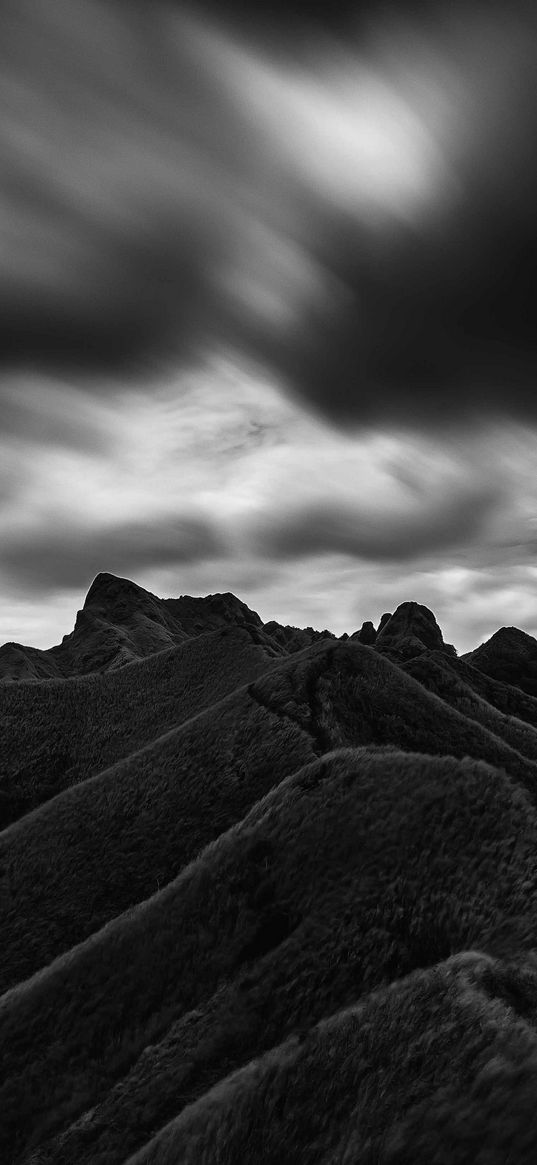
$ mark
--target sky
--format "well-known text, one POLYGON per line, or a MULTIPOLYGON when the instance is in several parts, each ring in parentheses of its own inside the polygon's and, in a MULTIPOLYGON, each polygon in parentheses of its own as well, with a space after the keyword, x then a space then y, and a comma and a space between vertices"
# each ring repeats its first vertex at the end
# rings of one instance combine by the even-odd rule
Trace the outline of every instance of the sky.
POLYGON ((537 12, 531 3, 315 3, 259 3, 152 0, 2 0, 0 18, 0 638, 48 648, 70 630, 95 573, 111 570, 163 596, 232 591, 267 619, 347 633, 410 598, 433 609, 448 640, 468 651, 503 625, 516 625, 537 636, 537 330, 531 304, 537 254, 537 12))

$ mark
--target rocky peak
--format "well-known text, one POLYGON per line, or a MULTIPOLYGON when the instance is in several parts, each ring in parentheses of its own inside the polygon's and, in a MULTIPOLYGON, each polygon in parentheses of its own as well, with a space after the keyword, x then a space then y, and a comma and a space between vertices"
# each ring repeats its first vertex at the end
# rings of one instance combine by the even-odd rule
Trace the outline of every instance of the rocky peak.
POLYGON ((375 644, 377 633, 372 622, 370 621, 364 621, 360 629, 351 635, 351 639, 359 642, 364 645, 371 646, 375 644))
POLYGON ((376 640, 377 646, 397 651, 405 643, 414 648, 416 653, 420 650, 446 650, 441 630, 433 613, 425 606, 416 602, 404 602, 399 605, 394 613, 379 629, 376 640))
POLYGON ((110 614, 119 607, 125 610, 134 609, 161 602, 155 596, 130 580, 107 573, 99 573, 93 581, 86 596, 83 609, 98 609, 110 614))

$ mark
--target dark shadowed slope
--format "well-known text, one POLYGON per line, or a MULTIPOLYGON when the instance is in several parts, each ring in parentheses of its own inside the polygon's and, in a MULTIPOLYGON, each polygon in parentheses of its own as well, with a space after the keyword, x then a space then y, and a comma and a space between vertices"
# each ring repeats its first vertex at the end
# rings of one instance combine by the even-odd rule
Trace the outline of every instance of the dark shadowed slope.
MULTIPOLYGON (((440 662, 443 668, 448 667, 468 686, 489 704, 509 717, 522 721, 537 728, 537 698, 523 692, 521 688, 493 679, 461 657, 451 657, 443 654, 440 662)), ((437 662, 439 658, 437 653, 429 653, 428 658, 437 662)))
POLYGON ((161 600, 129 580, 123 579, 107 574, 99 574, 89 589, 82 609, 77 614, 74 630, 63 638, 62 643, 47 650, 37 652, 17 644, 8 644, 0 649, 0 674, 4 679, 47 678, 54 674, 57 678, 117 668, 136 659, 170 647, 188 637, 177 621, 167 614, 161 600), (18 674, 14 677, 10 669, 15 651, 18 663, 18 674), (22 661, 28 652, 28 667, 24 673, 22 661))
POLYGON ((68 790, 0 834, 0 915, 5 925, 5 941, 0 972, 0 990, 25 977, 124 910, 166 884, 206 844, 244 815, 254 802, 315 754, 310 736, 289 719, 260 706, 244 687, 236 693, 95 777, 68 790))
MULTIPOLYGON (((496 770, 482 764, 399 754, 343 751, 306 767, 261 801, 241 824, 222 836, 162 892, 119 919, 0 1001, 0 1037, 4 1053, 4 1085, 0 1093, 7 1153, 37 1131, 40 1138, 95 1104, 132 1065, 149 1042, 154 1046, 178 1020, 194 1008, 204 1010, 215 991, 239 977, 232 1000, 227 994, 198 1047, 196 1067, 203 1084, 203 1064, 221 1077, 231 1056, 249 1060, 261 1042, 268 1047, 377 986, 472 946, 500 955, 507 945, 518 951, 537 943, 537 819, 525 792, 496 770)), ((145 1103, 162 1105, 166 1089, 153 1070, 154 1099, 145 1103)))
MULTIPOLYGON (((458 661, 448 660, 445 655, 438 653, 426 653, 401 664, 403 670, 416 679, 428 690, 469 719, 476 721, 514 749, 533 760, 537 759, 537 727, 501 710, 481 694, 478 673, 468 667, 468 672, 473 671, 473 675, 464 672, 458 661)), ((537 713, 537 701, 533 702, 537 713)), ((494 697, 495 692, 489 692, 490 696, 494 697)), ((506 688, 501 686, 505 693, 506 688)))
POLYGON ((270 667, 274 657, 252 639, 248 630, 228 625, 111 672, 37 684, 25 682, 0 685, 0 829, 65 789, 110 766, 229 694, 270 667))
POLYGON ((360 644, 326 642, 298 654, 199 715, 104 772, 68 790, 0 834, 0 924, 5 937, 0 983, 3 989, 32 972, 121 912, 168 882, 199 849, 244 814, 253 803, 305 761, 336 747, 360 745, 393 746, 436 755, 471 756, 499 765, 537 797, 537 761, 521 754, 483 725, 451 708, 387 659, 360 644))
POLYGON ((533 1165, 537 1144, 534 1097, 537 1084, 537 699, 527 692, 534 640, 510 630, 459 660, 427 607, 410 602, 349 638, 266 623, 231 594, 163 600, 127 581, 99 574, 71 635, 47 653, 8 645, 0 651, 6 681, 0 685, 0 811, 7 826, 0 834, 0 1047, 0 1159, 12 1165, 162 1165, 256 1162, 269 1165, 533 1165), (510 684, 493 674, 499 658, 510 684))
POLYGON ((276 654, 275 646, 263 633, 263 625, 258 615, 231 594, 215 595, 197 599, 186 596, 175 600, 161 599, 129 580, 106 574, 99 574, 90 587, 82 609, 77 615, 74 631, 64 637, 60 645, 41 651, 16 644, 7 644, 0 648, 0 679, 62 678, 117 669, 133 661, 164 650, 193 637, 230 626, 246 628, 276 654))
MULTIPOLYGON (((403 602, 393 615, 383 617, 374 641, 377 648, 402 658, 408 658, 427 651, 439 650, 448 654, 455 654, 455 649, 444 642, 442 633, 433 613, 426 607, 415 602, 403 602)), ((360 635, 362 641, 371 633, 362 629, 360 635)))
POLYGON ((263 646, 269 655, 287 654, 300 650, 323 638, 334 638, 330 633, 282 626, 274 621, 264 626, 258 614, 229 592, 201 597, 183 596, 177 599, 161 599, 129 580, 104 573, 96 577, 77 616, 74 630, 63 638, 62 643, 49 649, 41 650, 9 642, 0 647, 0 681, 40 680, 114 671, 136 660, 167 649, 197 636, 231 627, 246 629, 253 641, 263 646))
POLYGON ((515 627, 504 627, 497 631, 489 640, 473 651, 462 656, 463 661, 501 682, 517 686, 530 695, 537 697, 537 640, 515 627))
POLYGON ((129 1165, 226 1165, 253 1160, 260 1165, 334 1165, 379 1165, 507 1165, 533 1165, 537 1152, 537 1114, 534 1103, 537 1080, 537 1031, 512 1009, 510 995, 521 995, 534 1016, 537 1003, 537 970, 520 971, 472 953, 445 961, 432 971, 419 972, 320 1023, 303 1040, 295 1037, 230 1077, 188 1109, 129 1161, 129 1165))

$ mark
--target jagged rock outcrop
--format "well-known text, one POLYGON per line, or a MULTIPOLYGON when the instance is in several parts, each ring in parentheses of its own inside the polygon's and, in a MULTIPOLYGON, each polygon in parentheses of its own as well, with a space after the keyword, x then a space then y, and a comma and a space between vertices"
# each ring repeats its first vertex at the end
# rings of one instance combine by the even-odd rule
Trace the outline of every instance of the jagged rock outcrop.
POLYGON ((109 671, 179 644, 190 638, 228 626, 244 627, 256 634, 272 654, 277 653, 269 637, 263 636, 263 625, 259 616, 231 593, 216 594, 201 598, 183 596, 177 599, 161 599, 133 582, 109 573, 99 573, 91 584, 82 608, 77 614, 74 630, 63 638, 62 643, 49 649, 41 650, 10 643, 0 649, 0 679, 29 679, 62 678, 99 671, 109 671))
POLYGON ((247 630, 253 642, 264 648, 268 658, 291 654, 326 638, 335 638, 331 632, 283 626, 273 620, 264 626, 259 614, 230 592, 217 593, 202 597, 183 595, 177 598, 160 598, 130 580, 104 572, 97 575, 90 586, 82 608, 77 613, 74 630, 64 637, 61 644, 42 650, 11 643, 0 648, 0 680, 10 680, 60 678, 114 670, 134 661, 178 645, 189 639, 229 627, 247 630))
POLYGON ((288 625, 282 625, 273 620, 264 624, 264 631, 275 643, 280 645, 286 652, 292 654, 305 648, 321 640, 335 638, 333 634, 327 630, 317 631, 310 627, 303 629, 288 625))
POLYGON ((360 629, 352 634, 351 639, 356 640, 366 646, 373 646, 376 640, 377 633, 372 622, 370 621, 365 621, 360 629))
POLYGON ((452 655, 455 649, 444 643, 443 635, 434 615, 427 607, 416 602, 404 602, 398 606, 394 614, 383 622, 384 616, 376 636, 376 646, 380 649, 397 655, 407 660, 426 651, 446 651, 452 655))

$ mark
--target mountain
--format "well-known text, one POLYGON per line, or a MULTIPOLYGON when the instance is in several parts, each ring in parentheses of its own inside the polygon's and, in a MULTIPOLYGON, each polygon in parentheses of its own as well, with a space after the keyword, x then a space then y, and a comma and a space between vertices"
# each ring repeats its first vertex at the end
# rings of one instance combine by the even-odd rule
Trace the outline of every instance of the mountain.
POLYGON ((515 627, 502 627, 490 639, 473 651, 461 657, 467 662, 493 678, 520 687, 530 695, 537 696, 537 640, 515 627))
POLYGON ((0 678, 5 679, 43 679, 110 671, 179 644, 201 633, 232 626, 263 630, 259 616, 231 594, 213 595, 203 598, 160 599, 131 581, 104 573, 97 576, 89 589, 83 608, 77 613, 74 631, 64 637, 61 644, 42 651, 11 643, 0 648, 0 678))
POLYGON ((128 580, 104 573, 96 577, 89 590, 82 610, 78 612, 74 630, 63 638, 62 643, 49 649, 41 650, 10 642, 0 647, 0 680, 63 678, 115 670, 126 664, 178 645, 201 634, 233 627, 246 629, 253 641, 265 647, 270 656, 299 650, 322 638, 335 638, 331 633, 283 626, 273 621, 264 626, 259 616, 231 593, 210 595, 204 598, 185 596, 175 599, 161 599, 128 580))
POLYGON ((0 650, 0 921, 3 945, 0 966, 0 1158, 14 1165, 234 1165, 243 1161, 316 1165, 460 1165, 534 1162, 537 1145, 537 699, 529 689, 533 638, 505 628, 480 648, 459 659, 427 607, 409 601, 348 637, 267 623, 232 594, 160 599, 130 581, 102 573, 93 582, 72 633, 46 652, 9 644, 0 650))
POLYGON ((375 643, 378 649, 394 653, 400 657, 410 658, 427 650, 432 651, 437 650, 455 655, 454 647, 444 644, 442 633, 433 613, 426 606, 413 602, 404 602, 397 609, 395 613, 382 621, 375 638, 375 643))

